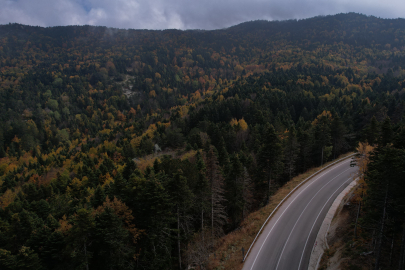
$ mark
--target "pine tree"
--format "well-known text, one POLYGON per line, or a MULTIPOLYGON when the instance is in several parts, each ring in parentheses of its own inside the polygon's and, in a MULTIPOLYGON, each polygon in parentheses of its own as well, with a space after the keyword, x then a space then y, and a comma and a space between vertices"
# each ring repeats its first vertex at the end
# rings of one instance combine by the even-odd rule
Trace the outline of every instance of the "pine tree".
POLYGON ((243 167, 242 180, 242 197, 243 201, 242 220, 246 217, 250 210, 252 206, 254 198, 252 192, 253 188, 253 184, 249 174, 246 168, 247 167, 243 167))
POLYGON ((385 147, 381 147, 380 143, 371 158, 366 175, 367 192, 364 201, 364 207, 365 215, 364 219, 368 226, 374 226, 377 232, 376 243, 376 254, 375 269, 379 269, 381 261, 383 242, 386 237, 386 232, 392 230, 397 230, 393 224, 402 224, 404 220, 404 200, 405 192, 403 179, 405 179, 405 173, 403 169, 405 165, 405 150, 392 148, 389 144, 385 147))
POLYGON ((195 192, 197 203, 196 203, 200 211, 201 215, 200 214, 201 227, 202 237, 204 234, 203 235, 204 227, 204 214, 208 212, 209 206, 210 193, 209 188, 209 184, 206 175, 206 169, 204 161, 200 152, 197 152, 197 156, 196 154, 197 159, 196 163, 197 169, 198 170, 197 177, 196 192, 195 192))
POLYGON ((323 115, 319 118, 318 118, 314 128, 314 135, 316 142, 316 146, 320 151, 321 160, 321 164, 320 165, 322 166, 324 162, 324 152, 325 148, 330 142, 331 137, 330 134, 330 126, 329 119, 327 116, 323 115))
POLYGON ((218 150, 218 157, 219 163, 223 168, 227 168, 229 165, 229 156, 226 147, 225 142, 222 136, 221 137, 218 150))
POLYGON ((269 201, 272 184, 272 181, 276 178, 279 172, 282 167, 282 160, 281 162, 283 152, 282 147, 280 140, 276 134, 273 126, 267 123, 264 130, 263 141, 258 153, 257 158, 258 168, 267 186, 265 190, 266 190, 266 205, 269 201))
POLYGON ((42 199, 36 203, 35 208, 36 211, 35 211, 39 217, 45 220, 47 217, 51 209, 49 204, 46 200, 42 199))
POLYGON ((394 142, 394 147, 400 149, 405 149, 405 126, 403 126, 395 137, 394 142))
POLYGON ((15 264, 13 269, 30 270, 41 270, 44 268, 43 267, 37 253, 34 252, 31 248, 26 246, 22 246, 19 251, 17 255, 15 257, 15 264))
POLYGON ((137 167, 136 163, 131 159, 129 158, 127 158, 125 164, 124 171, 123 169, 122 175, 124 178, 124 179, 128 180, 133 172, 134 172, 137 167))
POLYGON ((392 143, 393 136, 393 132, 390 119, 388 116, 384 121, 381 127, 381 133, 380 137, 378 141, 379 146, 382 147, 386 146, 387 144, 392 143))
POLYGON ((141 173, 134 173, 131 177, 130 181, 131 185, 130 192, 130 196, 132 199, 128 201, 128 205, 133 211, 133 216, 136 217, 136 223, 138 228, 144 230, 145 234, 139 240, 140 244, 143 248, 140 253, 138 261, 142 262, 144 268, 151 269, 164 269, 171 264, 174 251, 172 245, 173 237, 172 233, 175 232, 171 224, 176 223, 177 218, 173 203, 169 194, 168 186, 169 182, 168 176, 162 173, 156 174, 151 174, 146 180, 141 173))
POLYGON ((69 231, 68 239, 71 244, 72 251, 71 254, 74 259, 79 265, 83 266, 87 270, 89 270, 89 262, 92 253, 88 250, 91 239, 93 235, 95 224, 94 218, 91 212, 83 208, 78 210, 74 216, 72 228, 69 231))
POLYGON ((363 130, 363 133, 365 138, 369 144, 369 145, 374 146, 374 144, 376 144, 378 139, 380 130, 379 129, 379 124, 375 116, 373 116, 371 120, 369 125, 363 130))
POLYGON ((243 177, 242 179, 243 173, 243 166, 239 160, 238 155, 233 155, 231 158, 230 169, 227 175, 225 184, 226 188, 227 210, 228 215, 232 223, 233 228, 235 228, 239 222, 242 216, 243 210, 243 177))
POLYGON ((182 268, 181 249, 181 242, 182 238, 181 235, 181 228, 186 221, 187 223, 187 212, 191 207, 192 203, 193 195, 189 188, 187 184, 187 178, 183 177, 183 171, 179 170, 171 176, 168 180, 168 187, 169 194, 175 208, 174 210, 176 214, 176 222, 177 226, 176 230, 177 234, 176 236, 177 242, 178 264, 180 270, 182 268))
POLYGON ((62 265, 65 263, 64 258, 64 249, 66 248, 66 244, 65 239, 61 231, 53 231, 55 232, 51 233, 47 240, 46 246, 42 247, 42 256, 43 260, 50 270, 51 269, 62 269, 62 265))
POLYGON ((311 156, 311 152, 313 145, 313 138, 310 133, 306 131, 302 131, 301 127, 297 133, 297 140, 300 146, 299 150, 298 157, 297 167, 299 172, 303 172, 309 168, 313 164, 311 156))
POLYGON ((118 172, 114 178, 114 181, 111 186, 110 192, 112 196, 110 197, 114 197, 114 196, 120 199, 125 201, 127 197, 127 180, 123 178, 122 174, 118 172))
POLYGON ((13 270, 15 269, 16 259, 14 255, 8 250, 4 249, 0 249, 0 265, 1 269, 8 270, 13 270))
POLYGON ((299 150, 299 144, 297 140, 296 132, 294 126, 289 130, 287 137, 288 136, 285 143, 284 152, 284 160, 285 168, 290 180, 292 176, 296 169, 296 165, 295 165, 297 161, 299 150))
POLYGON ((0 158, 2 158, 6 157, 6 152, 4 151, 4 147, 0 145, 0 158))
POLYGON ((333 156, 334 160, 339 154, 341 154, 342 149, 344 149, 346 143, 345 140, 344 136, 346 133, 346 129, 342 121, 339 116, 336 115, 332 121, 331 126, 331 134, 333 150, 333 156))
POLYGON ((224 193, 225 193, 223 188, 224 184, 224 180, 222 174, 219 164, 216 152, 214 147, 211 147, 206 157, 206 168, 207 178, 210 184, 211 192, 211 233, 212 239, 216 235, 220 235, 222 232, 222 227, 226 224, 227 218, 225 207, 225 201, 224 193))
POLYGON ((91 199, 91 204, 92 204, 94 208, 96 208, 104 203, 106 196, 103 189, 100 185, 98 185, 94 193, 94 194, 91 199))
POLYGON ((133 258, 135 252, 132 244, 130 232, 125 229, 125 225, 122 219, 115 214, 113 209, 108 206, 103 209, 105 210, 96 215, 95 221, 94 234, 93 240, 94 238, 94 254, 92 260, 94 267, 98 269, 133 269, 135 262, 133 258))

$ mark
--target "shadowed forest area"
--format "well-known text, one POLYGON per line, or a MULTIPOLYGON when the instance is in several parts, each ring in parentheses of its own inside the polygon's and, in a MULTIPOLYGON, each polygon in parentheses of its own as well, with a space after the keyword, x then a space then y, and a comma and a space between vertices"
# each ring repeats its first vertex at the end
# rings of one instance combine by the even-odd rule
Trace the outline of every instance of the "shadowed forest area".
MULTIPOLYGON (((351 13, 295 21, 251 21, 225 29, 209 31, 199 30, 124 30, 92 26, 40 27, 12 24, 0 26, 0 268, 6 269, 208 269, 208 259, 220 237, 236 229, 249 213, 266 205, 271 195, 294 176, 333 159, 343 153, 364 147, 374 150, 369 161, 362 161, 363 194, 359 200, 364 200, 360 222, 363 227, 359 232, 363 240, 375 243, 376 250, 371 263, 382 269, 404 269, 405 223, 404 195, 405 97, 405 19, 382 19, 351 13), (391 251, 396 268, 389 266, 384 254, 391 251), (395 239, 394 248, 390 248, 389 239, 395 239)), ((359 165, 364 155, 357 156, 359 165)))

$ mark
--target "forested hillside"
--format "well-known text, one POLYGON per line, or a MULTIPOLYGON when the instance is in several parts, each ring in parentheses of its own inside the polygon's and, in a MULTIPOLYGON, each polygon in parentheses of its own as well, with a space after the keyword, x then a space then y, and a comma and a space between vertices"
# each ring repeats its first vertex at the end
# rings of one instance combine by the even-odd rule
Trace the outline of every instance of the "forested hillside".
MULTIPOLYGON (((0 25, 0 269, 185 269, 189 266, 205 270, 209 255, 221 235, 236 229, 247 214, 265 205, 272 194, 292 177, 356 148, 359 141, 386 146, 396 133, 395 147, 404 147, 405 73, 405 19, 388 20, 351 13, 303 20, 278 22, 254 21, 215 31, 191 30, 125 30, 88 26, 74 26, 45 28, 14 24, 0 25), (384 133, 388 124, 392 133, 389 138, 384 133)), ((376 162, 397 150, 379 148, 376 162)), ((403 211, 396 212, 395 223, 405 221, 403 211)), ((404 197, 398 196, 391 202, 404 205, 404 197)), ((380 183, 387 190, 395 190, 398 186, 380 183)))

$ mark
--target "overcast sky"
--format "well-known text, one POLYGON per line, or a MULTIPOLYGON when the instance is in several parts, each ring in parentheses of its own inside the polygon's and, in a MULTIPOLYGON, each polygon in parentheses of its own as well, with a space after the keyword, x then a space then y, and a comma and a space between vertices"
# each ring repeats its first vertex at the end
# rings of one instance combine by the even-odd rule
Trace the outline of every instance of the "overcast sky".
POLYGON ((405 16, 405 0, 268 0, 142 0, 0 0, 0 24, 6 24, 15 22, 23 24, 45 26, 76 25, 98 25, 119 28, 150 29, 165 29, 169 28, 184 29, 216 29, 228 27, 245 21, 261 19, 270 20, 301 19, 315 16, 351 12, 355 12, 385 18, 396 18, 405 16))

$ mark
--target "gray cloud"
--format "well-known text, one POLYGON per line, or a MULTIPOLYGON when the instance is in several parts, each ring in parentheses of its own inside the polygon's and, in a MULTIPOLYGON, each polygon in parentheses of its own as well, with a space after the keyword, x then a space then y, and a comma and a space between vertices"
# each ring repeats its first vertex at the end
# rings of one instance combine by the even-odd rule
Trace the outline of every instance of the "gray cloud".
POLYGON ((322 15, 334 14, 344 12, 356 12, 386 18, 404 17, 405 1, 401 0, 389 0, 385 1, 377 0, 271 0, 207 0, 203 1, 187 0, 65 0, 0 0, 0 24, 6 24, 10 22, 16 22, 24 24, 44 26, 69 25, 100 25, 119 28, 152 29, 165 29, 169 28, 186 29, 217 29, 231 26, 245 21, 261 19, 272 20, 299 19, 322 15))

